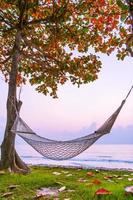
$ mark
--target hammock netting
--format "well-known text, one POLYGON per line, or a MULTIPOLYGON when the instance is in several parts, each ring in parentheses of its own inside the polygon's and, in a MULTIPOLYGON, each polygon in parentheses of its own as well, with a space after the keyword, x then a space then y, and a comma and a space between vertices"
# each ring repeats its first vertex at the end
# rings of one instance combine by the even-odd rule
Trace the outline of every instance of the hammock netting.
POLYGON ((64 160, 72 158, 78 155, 84 151, 88 148, 96 141, 102 136, 110 132, 113 125, 120 111, 124 104, 126 99, 124 99, 118 108, 108 119, 101 127, 91 134, 76 139, 65 141, 58 141, 45 138, 38 135, 18 116, 17 116, 11 131, 15 133, 21 137, 29 144, 38 152, 46 158, 56 160, 64 160))

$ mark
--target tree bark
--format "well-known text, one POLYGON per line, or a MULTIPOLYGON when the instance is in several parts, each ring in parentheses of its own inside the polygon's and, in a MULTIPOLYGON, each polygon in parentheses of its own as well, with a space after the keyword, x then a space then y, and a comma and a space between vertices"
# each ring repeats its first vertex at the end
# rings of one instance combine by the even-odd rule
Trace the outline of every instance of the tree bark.
POLYGON ((3 169, 9 169, 14 172, 26 173, 29 172, 29 168, 27 166, 20 158, 15 149, 15 135, 11 130, 17 114, 17 112, 19 112, 21 106, 21 102, 17 102, 16 94, 17 82, 16 84, 18 70, 20 55, 20 50, 21 36, 21 32, 19 29, 16 34, 15 40, 12 57, 12 65, 10 73, 9 82, 8 92, 7 103, 7 119, 5 133, 3 141, 1 147, 1 162, 0 167, 3 169))

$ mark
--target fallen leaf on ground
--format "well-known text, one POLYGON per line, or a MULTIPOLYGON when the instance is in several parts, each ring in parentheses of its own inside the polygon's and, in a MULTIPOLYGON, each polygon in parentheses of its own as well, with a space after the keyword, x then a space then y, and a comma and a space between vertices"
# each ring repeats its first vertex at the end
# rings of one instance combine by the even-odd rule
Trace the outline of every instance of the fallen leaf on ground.
POLYGON ((81 171, 83 169, 79 168, 78 167, 77 171, 81 171))
POLYGON ((87 182, 87 180, 82 178, 78 179, 78 182, 87 182))
POLYGON ((66 186, 61 187, 58 191, 61 192, 65 190, 66 188, 66 186))
POLYGON ((13 189, 17 188, 19 185, 9 185, 8 188, 12 190, 13 189))
POLYGON ((4 175, 5 173, 5 171, 0 171, 0 175, 4 175))
POLYGON ((112 175, 116 178, 118 178, 120 176, 116 174, 112 175))
POLYGON ((129 186, 125 188, 125 192, 128 194, 133 194, 133 186, 129 186))
POLYGON ((58 172, 53 172, 54 175, 60 175, 62 173, 58 172))
POLYGON ((121 180, 123 179, 123 177, 119 177, 116 179, 121 180))
POLYGON ((70 172, 67 171, 62 171, 62 173, 66 174, 70 172))
POLYGON ((116 178, 121 178, 121 176, 119 175, 112 175, 116 178))
POLYGON ((102 184, 101 183, 101 181, 97 179, 96 179, 91 182, 96 185, 102 184))
POLYGON ((94 176, 94 173, 92 172, 87 172, 87 176, 91 176, 90 177, 94 176))
POLYGON ((7 192, 3 194, 2 193, 2 197, 8 197, 14 194, 12 193, 14 192, 7 192))
POLYGON ((128 174, 124 174, 123 176, 128 177, 129 175, 128 174))
POLYGON ((69 189, 68 188, 67 192, 75 192, 75 190, 69 189))
POLYGON ((114 181, 110 179, 107 179, 108 182, 114 183, 114 181))
POLYGON ((133 181, 133 178, 128 178, 128 181, 133 181))
POLYGON ((97 195, 105 195, 112 194, 112 192, 107 190, 108 189, 101 188, 99 189, 94 193, 97 195))
POLYGON ((59 192, 57 188, 42 188, 38 190, 37 190, 36 194, 36 198, 39 198, 45 196, 50 196, 48 197, 52 196, 53 197, 57 197, 59 192))
POLYGON ((114 177, 110 175, 107 176, 105 176, 104 179, 112 179, 114 177))
POLYGON ((73 175, 72 174, 68 174, 65 176, 69 177, 73 175))
POLYGON ((62 199, 65 200, 70 200, 70 198, 64 198, 66 199, 62 199))

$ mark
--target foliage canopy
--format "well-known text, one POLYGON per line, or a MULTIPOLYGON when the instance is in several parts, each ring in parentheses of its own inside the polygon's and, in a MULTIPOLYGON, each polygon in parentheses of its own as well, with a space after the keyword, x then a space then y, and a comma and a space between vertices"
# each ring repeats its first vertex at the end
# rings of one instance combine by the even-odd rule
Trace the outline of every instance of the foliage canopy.
POLYGON ((115 0, 45 0, 0 0, 0 41, 1 45, 0 54, 0 69, 5 77, 6 81, 8 81, 12 65, 12 56, 15 50, 15 45, 16 34, 19 32, 21 36, 21 42, 19 48, 19 62, 17 78, 17 84, 24 82, 28 79, 31 84, 37 84, 37 90, 45 94, 50 93, 51 96, 56 97, 56 93, 58 84, 63 84, 68 80, 75 84, 87 83, 96 79, 102 64, 97 54, 99 52, 109 55, 114 51, 116 52, 118 59, 122 59, 131 53, 127 49, 127 42, 130 40, 132 31, 131 20, 128 16, 129 12, 129 6, 127 1, 115 0))

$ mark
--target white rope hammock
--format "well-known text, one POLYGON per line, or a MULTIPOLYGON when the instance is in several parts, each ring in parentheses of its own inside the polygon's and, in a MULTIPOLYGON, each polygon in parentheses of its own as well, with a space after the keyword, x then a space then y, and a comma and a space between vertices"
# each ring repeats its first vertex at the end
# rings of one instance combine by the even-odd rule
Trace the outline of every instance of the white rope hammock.
POLYGON ((122 102, 121 104, 111 116, 105 122, 101 127, 91 134, 76 139, 65 141, 59 141, 53 140, 37 135, 17 114, 17 116, 13 126, 11 130, 12 132, 17 134, 18 135, 22 138, 29 144, 38 152, 46 158, 56 160, 64 160, 72 158, 78 155, 84 151, 88 148, 96 141, 102 136, 110 132, 117 117, 123 106, 133 87, 133 86, 132 86, 126 97, 122 102))

